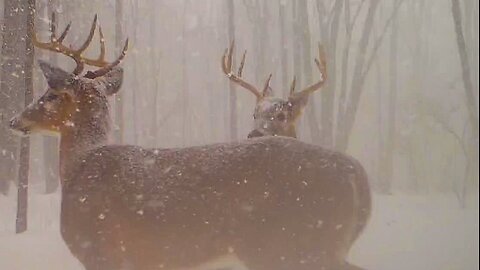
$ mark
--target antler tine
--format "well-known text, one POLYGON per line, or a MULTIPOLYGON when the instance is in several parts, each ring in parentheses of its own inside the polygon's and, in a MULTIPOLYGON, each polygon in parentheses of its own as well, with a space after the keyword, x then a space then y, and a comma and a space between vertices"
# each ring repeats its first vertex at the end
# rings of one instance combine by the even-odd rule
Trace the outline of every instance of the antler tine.
MULTIPOLYGON (((99 26, 100 47, 100 51, 99 60, 104 61, 106 53, 105 42, 105 41, 102 29, 100 25, 99 26)), ((128 43, 128 40, 127 41, 128 43)))
POLYGON ((229 48, 225 49, 223 55, 222 54, 222 59, 221 64, 222 70, 228 77, 229 72, 226 62, 226 60, 228 52, 228 49, 229 48))
POLYGON ((270 83, 273 75, 271 73, 265 83, 262 93, 262 96, 265 97, 269 94, 268 93, 270 87, 270 83))
POLYGON ((51 36, 50 38, 53 43, 56 39, 56 16, 54 12, 52 12, 52 17, 50 23, 50 28, 51 36))
POLYGON ((225 50, 222 58, 222 70, 224 73, 231 81, 236 83, 248 90, 256 96, 257 100, 261 99, 262 95, 256 87, 249 83, 245 81, 241 78, 245 61, 246 55, 246 50, 244 53, 237 75, 232 72, 233 60, 233 53, 235 44, 233 40, 230 47, 225 50))
POLYGON ((76 50, 76 53, 79 54, 83 53, 88 47, 93 39, 93 38, 97 24, 98 17, 97 14, 95 14, 94 19, 91 26, 89 34, 86 40, 79 49, 76 50))
POLYGON ((100 25, 98 25, 99 29, 100 45, 100 53, 98 59, 90 59, 82 56, 82 54, 88 47, 92 41, 97 27, 98 17, 99 16, 95 15, 87 38, 83 44, 76 50, 66 46, 62 43, 66 37, 71 27, 71 21, 66 27, 58 39, 56 35, 56 16, 53 12, 50 27, 51 33, 50 42, 39 42, 35 32, 32 33, 32 38, 33 42, 37 47, 66 55, 73 59, 77 65, 72 74, 78 75, 82 73, 85 65, 100 67, 101 68, 93 72, 88 72, 88 76, 91 78, 95 78, 104 75, 121 62, 125 56, 128 48, 128 39, 126 40, 125 45, 121 54, 113 63, 109 63, 105 60, 106 50, 104 34, 100 25))
POLYGON ((230 47, 228 50, 228 55, 226 64, 229 72, 230 73, 232 72, 233 58, 233 53, 235 46, 235 40, 232 40, 230 47))
POLYGON ((316 57, 315 62, 322 76, 322 81, 325 81, 327 77, 326 55, 324 46, 320 44, 318 44, 319 54, 319 58, 317 59, 316 57))
POLYGON ((294 94, 295 90, 296 82, 296 76, 294 75, 291 85, 290 90, 290 95, 294 94))
POLYGON ((319 59, 315 59, 316 66, 318 67, 321 74, 321 78, 319 81, 312 85, 304 89, 300 92, 297 94, 309 94, 321 88, 325 82, 327 78, 326 57, 325 51, 323 46, 319 44, 318 46, 319 48, 319 59))
POLYGON ((107 65, 100 69, 93 71, 88 71, 85 75, 84 77, 91 79, 92 79, 103 76, 109 72, 123 60, 126 55, 128 49, 129 43, 129 39, 127 38, 121 53, 117 59, 113 62, 107 65))
POLYGON ((57 40, 57 41, 61 43, 61 41, 62 43, 68 33, 68 30, 69 32, 71 26, 71 22, 69 22, 69 23, 64 30, 61 35, 57 40))
POLYGON ((237 75, 240 77, 242 76, 243 70, 245 64, 246 58, 247 50, 245 50, 243 56, 242 55, 242 60, 239 67, 237 75))

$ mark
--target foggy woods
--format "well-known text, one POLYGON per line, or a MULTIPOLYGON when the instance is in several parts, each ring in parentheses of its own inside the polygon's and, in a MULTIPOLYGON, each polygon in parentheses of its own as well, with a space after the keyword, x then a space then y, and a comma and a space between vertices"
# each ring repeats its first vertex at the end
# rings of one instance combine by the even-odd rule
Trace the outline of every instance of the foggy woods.
MULTIPOLYGON (((154 163, 175 157, 173 165, 185 169, 235 162, 248 162, 248 172, 236 172, 247 163, 222 165, 231 181, 244 181, 248 176, 267 183, 272 171, 280 175, 277 180, 286 185, 279 194, 289 194, 289 164, 299 164, 297 178, 327 174, 323 168, 304 172, 318 158, 333 161, 325 149, 359 178, 365 168, 369 184, 353 183, 361 188, 370 188, 372 196, 372 215, 358 241, 348 240, 341 261, 353 244, 348 260, 368 269, 475 269, 478 265, 479 98, 478 1, 472 0, 178 0, 69 0, 0 0, 1 45, 0 74, 0 269, 90 269, 60 232, 60 196, 65 183, 61 182, 62 164, 81 155, 61 155, 60 128, 49 122, 51 134, 19 136, 10 130, 19 120, 12 120, 34 100, 47 104, 49 89, 71 87, 53 87, 48 74, 38 61, 42 60, 69 72, 84 64, 86 77, 107 90, 120 84, 122 88, 108 99, 111 128, 108 144, 140 146, 149 149, 179 149, 180 153, 156 157, 154 163), (256 139, 269 145, 269 135, 294 137, 292 151, 261 159, 256 151, 256 139), (182 148, 219 144, 219 148, 204 150, 225 154, 200 158, 191 152, 182 157, 182 148), (115 59, 122 60, 123 78, 117 80, 115 59), (82 47, 92 29, 96 31, 88 47, 82 47), (244 156, 228 156, 229 150, 242 152, 244 156), (32 257, 28 260, 23 253, 32 246, 32 257), (345 154, 354 157, 362 166, 353 164, 345 154), (128 38, 128 50, 124 60, 122 52, 128 38), (41 247, 50 241, 54 242, 48 250, 41 247), (307 149, 304 155, 298 155, 298 149, 307 149), (53 264, 46 264, 42 257, 48 258, 53 264)), ((152 172, 160 179, 169 175, 170 167, 161 165, 157 171, 140 171, 148 179, 152 172)), ((338 187, 340 197, 350 198, 347 188, 338 187)), ((204 175, 205 179, 221 177, 218 170, 204 175)), ((322 186, 318 194, 329 196, 329 189, 322 186)), ((79 73, 65 79, 74 81, 83 75, 79 73)), ((287 210, 297 214, 292 201, 287 210)), ((129 167, 118 160, 115 166, 129 167)), ((332 177, 345 177, 337 171, 332 177)), ((303 222, 300 215, 290 217, 303 222)), ((243 198, 241 194, 231 193, 236 198, 243 198)), ((252 198, 258 190, 250 190, 252 198)))

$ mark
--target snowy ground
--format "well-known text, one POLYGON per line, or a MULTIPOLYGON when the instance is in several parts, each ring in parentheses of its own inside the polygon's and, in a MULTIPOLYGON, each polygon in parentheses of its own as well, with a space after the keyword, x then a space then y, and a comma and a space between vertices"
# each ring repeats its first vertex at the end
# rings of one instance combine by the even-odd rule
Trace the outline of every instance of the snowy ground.
MULTIPOLYGON (((468 208, 462 210, 453 196, 447 195, 414 196, 410 195, 394 195, 392 196, 375 196, 373 216, 365 232, 352 250, 351 261, 370 270, 431 270, 479 270, 479 221, 478 194, 472 198, 468 208)), ((29 231, 18 236, 13 233, 15 210, 14 198, 0 196, 0 269, 17 270, 82 270, 81 266, 70 254, 60 236, 58 228, 59 194, 41 195, 36 194, 30 197, 29 222, 29 231)))

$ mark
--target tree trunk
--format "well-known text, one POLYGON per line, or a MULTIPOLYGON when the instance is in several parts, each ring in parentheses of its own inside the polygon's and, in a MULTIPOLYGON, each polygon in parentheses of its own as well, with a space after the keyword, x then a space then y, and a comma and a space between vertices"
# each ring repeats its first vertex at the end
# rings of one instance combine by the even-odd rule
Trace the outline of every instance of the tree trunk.
MULTIPOLYGON (((138 95, 138 91, 132 91, 132 98, 131 102, 132 106, 132 110, 133 132, 133 144, 139 144, 140 136, 140 128, 138 124, 138 105, 137 99, 138 95)), ((133 86, 137 88, 139 84, 138 75, 138 57, 137 53, 131 53, 131 61, 133 69, 133 86)), ((138 0, 134 0, 133 5, 134 5, 133 9, 135 13, 133 21, 134 22, 133 27, 133 38, 135 44, 138 39, 138 30, 137 28, 139 20, 138 16, 139 10, 138 4, 138 0)))
POLYGON ((153 82, 152 89, 154 91, 153 96, 153 112, 151 129, 152 129, 149 135, 150 137, 150 146, 155 147, 160 139, 160 129, 158 116, 159 114, 158 110, 159 106, 158 102, 159 98, 160 88, 159 90, 160 72, 160 62, 159 56, 157 52, 157 28, 158 26, 156 18, 158 17, 156 10, 157 5, 161 5, 163 1, 152 1, 150 8, 150 27, 149 41, 151 57, 150 61, 152 74, 152 78, 153 82))
MULTIPOLYGON (((323 89, 320 90, 321 100, 321 144, 327 147, 333 147, 334 143, 334 109, 335 99, 337 66, 336 55, 339 28, 339 24, 341 12, 344 5, 344 0, 336 0, 333 9, 332 20, 319 20, 322 37, 326 46, 328 58, 327 67, 328 79, 326 84, 323 89)), ((323 17, 330 12, 323 10, 324 5, 317 0, 317 12, 322 19, 323 17)), ((345 5, 349 5, 349 3, 345 3, 345 5)))
POLYGON ((247 10, 247 15, 250 21, 253 25, 253 40, 254 46, 253 53, 255 61, 255 82, 259 85, 263 85, 265 81, 267 76, 272 71, 268 71, 266 67, 267 67, 268 51, 266 48, 268 48, 270 31, 268 29, 269 24, 270 16, 267 4, 268 1, 250 0, 245 0, 244 3, 247 10))
POLYGON ((340 151, 345 152, 347 148, 352 129, 354 124, 365 80, 364 67, 367 50, 373 26, 374 19, 379 2, 379 0, 371 0, 367 13, 361 37, 359 42, 357 55, 356 57, 354 71, 352 79, 350 95, 349 94, 348 102, 345 108, 340 114, 340 116, 337 120, 338 131, 336 135, 337 139, 336 144, 336 149, 340 151))
POLYGON ((469 119, 473 132, 474 137, 478 139, 479 133, 479 126, 477 112, 477 106, 472 82, 467 50, 464 36, 462 26, 462 17, 460 9, 460 5, 459 0, 452 0, 452 12, 458 50, 461 65, 464 88, 465 93, 466 103, 469 119))
MULTIPOLYGON (((24 56, 20 59, 23 70, 23 77, 25 90, 24 95, 24 105, 27 106, 33 101, 33 65, 34 53, 32 41, 32 35, 34 28, 35 0, 23 0, 19 9, 18 10, 23 14, 16 14, 20 17, 24 18, 23 30, 18 34, 24 36, 24 47, 17 43, 16 46, 24 48, 24 56)), ((17 213, 16 218, 16 233, 21 233, 27 230, 28 198, 28 184, 29 168, 30 146, 30 139, 24 136, 21 140, 19 160, 20 163, 18 177, 17 213)))
MULTIPOLYGON (((115 94, 115 104, 114 109, 115 107, 114 128, 114 138, 117 143, 124 143, 124 124, 125 126, 123 107, 123 93, 124 92, 120 91, 115 94)), ((117 53, 121 51, 123 47, 124 43, 123 31, 122 27, 123 21, 123 0, 115 0, 115 50, 117 53)))
POLYGON ((391 186, 393 181, 394 169, 394 153, 396 137, 396 105, 397 99, 398 77, 397 65, 398 59, 398 20, 394 18, 392 24, 392 28, 390 44, 390 60, 389 58, 390 66, 389 70, 390 88, 390 92, 388 98, 388 110, 387 131, 385 145, 386 149, 384 163, 385 164, 384 173, 382 181, 382 191, 389 193, 391 190, 391 186))
MULTIPOLYGON (((237 107, 237 91, 236 87, 234 83, 230 81, 229 84, 229 106, 230 110, 229 112, 230 122, 229 120, 230 126, 230 141, 234 141, 238 140, 237 107)), ((227 0, 226 4, 227 12, 226 11, 228 23, 228 36, 230 42, 235 40, 235 15, 234 4, 233 0, 227 0)))
POLYGON ((187 137, 189 130, 190 123, 189 106, 189 98, 188 89, 189 91, 188 74, 187 55, 189 52, 187 46, 188 43, 187 39, 188 35, 187 28, 187 12, 190 2, 189 0, 184 1, 183 20, 183 29, 182 38, 183 36, 182 42, 183 46, 182 53, 182 85, 183 83, 182 92, 182 99, 183 103, 182 105, 183 113, 182 136, 182 144, 184 147, 187 143, 187 137))
MULTIPOLYGON (((377 146, 377 173, 374 186, 375 189, 383 193, 383 181, 385 173, 384 169, 385 167, 385 131, 384 133, 385 127, 383 112, 384 110, 382 104, 383 104, 384 96, 383 90, 384 90, 382 79, 382 68, 378 59, 375 63, 376 78, 377 102, 377 119, 378 123, 377 140, 376 142, 377 146)), ((377 33, 374 34, 376 37, 377 33)))
POLYGON ((288 87, 289 83, 288 70, 289 72, 288 61, 287 39, 286 22, 287 20, 286 15, 286 7, 285 9, 286 4, 282 1, 278 1, 279 9, 279 21, 280 31, 279 40, 281 48, 280 53, 281 76, 281 80, 283 91, 283 96, 288 96, 289 92, 289 88, 288 87))
POLYGON ((0 99, 0 190, 3 194, 7 194, 10 183, 17 179, 17 170, 19 151, 19 138, 12 133, 8 128, 8 122, 20 109, 24 100, 23 93, 19 90, 24 88, 23 61, 25 54, 24 47, 25 43, 23 33, 25 29, 25 18, 19 8, 22 3, 16 0, 4 0, 4 14, 3 19, 2 32, 1 71, 0 90, 1 88, 0 99))
POLYGON ((468 171, 466 172, 472 179, 478 174, 478 167, 479 153, 478 149, 479 129, 479 125, 477 113, 478 107, 475 95, 472 81, 467 49, 462 27, 462 17, 459 0, 451 0, 452 4, 452 13, 456 38, 461 66, 465 94, 464 95, 471 129, 472 133, 469 139, 469 145, 468 149, 470 149, 467 160, 468 166, 467 165, 468 171))

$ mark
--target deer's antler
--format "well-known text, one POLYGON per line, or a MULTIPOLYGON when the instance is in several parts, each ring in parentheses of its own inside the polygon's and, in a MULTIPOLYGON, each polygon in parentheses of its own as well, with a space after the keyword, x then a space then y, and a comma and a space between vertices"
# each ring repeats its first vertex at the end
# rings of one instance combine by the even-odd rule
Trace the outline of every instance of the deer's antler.
POLYGON ((121 54, 114 62, 108 63, 105 59, 106 52, 105 45, 105 41, 101 27, 99 27, 100 43, 100 53, 97 59, 92 59, 85 57, 82 55, 91 43, 97 26, 98 15, 95 15, 90 30, 88 37, 82 45, 78 49, 74 49, 69 46, 64 45, 63 42, 67 35, 71 27, 71 21, 66 27, 60 36, 57 38, 55 26, 55 22, 56 18, 55 13, 52 13, 52 17, 50 27, 51 36, 50 37, 50 42, 41 42, 36 38, 36 33, 32 33, 32 40, 34 45, 39 48, 63 54, 73 59, 77 65, 72 74, 78 75, 82 73, 85 65, 100 67, 97 71, 89 72, 84 76, 92 79, 104 75, 114 67, 120 63, 125 56, 128 46, 128 39, 126 40, 125 45, 121 54))
POLYGON ((235 44, 233 40, 229 48, 226 49, 222 57, 222 69, 225 75, 233 82, 239 85, 248 90, 256 96, 257 100, 263 98, 269 89, 269 85, 271 78, 271 74, 266 82, 264 87, 263 92, 260 92, 258 88, 247 82, 242 78, 242 74, 245 63, 246 55, 247 51, 244 52, 237 74, 234 74, 232 70, 233 62, 233 53, 235 44))
POLYGON ((317 82, 311 85, 297 93, 295 93, 295 84, 296 78, 293 79, 290 90, 290 95, 296 94, 299 95, 309 94, 321 88, 324 84, 327 78, 327 74, 326 57, 325 50, 323 46, 319 44, 318 46, 319 54, 319 58, 315 59, 316 66, 317 66, 321 74, 321 79, 317 82))

